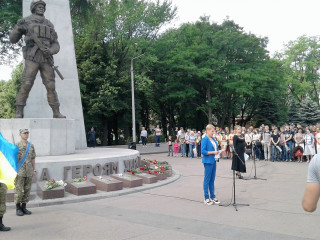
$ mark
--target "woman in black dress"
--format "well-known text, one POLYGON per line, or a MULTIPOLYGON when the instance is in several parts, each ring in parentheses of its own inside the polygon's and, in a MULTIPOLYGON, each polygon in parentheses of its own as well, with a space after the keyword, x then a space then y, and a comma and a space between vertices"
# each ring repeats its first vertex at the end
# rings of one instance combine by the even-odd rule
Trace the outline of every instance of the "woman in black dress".
POLYGON ((240 126, 236 126, 235 131, 236 129, 236 134, 234 135, 233 142, 234 148, 234 152, 231 169, 235 171, 239 179, 242 179, 241 172, 244 173, 246 172, 245 159, 244 160, 245 147, 246 145, 244 135, 240 132, 242 132, 242 130, 240 126))

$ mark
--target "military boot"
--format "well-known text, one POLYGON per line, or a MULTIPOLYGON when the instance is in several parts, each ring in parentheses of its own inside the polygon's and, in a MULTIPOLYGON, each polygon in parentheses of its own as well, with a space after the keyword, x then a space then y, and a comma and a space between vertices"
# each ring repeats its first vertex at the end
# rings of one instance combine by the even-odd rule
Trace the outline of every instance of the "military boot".
POLYGON ((20 203, 17 203, 16 206, 16 215, 19 216, 23 216, 24 214, 21 208, 20 203))
POLYGON ((31 215, 32 213, 32 212, 26 209, 26 203, 22 203, 21 206, 22 212, 27 215, 31 215))
POLYGON ((59 110, 59 106, 51 106, 51 107, 53 111, 53 118, 66 118, 66 116, 62 115, 59 110))
POLYGON ((3 217, 0 217, 0 231, 9 231, 12 229, 9 227, 4 226, 3 222, 2 221, 3 217))
POLYGON ((24 106, 22 105, 16 105, 16 114, 15 118, 23 118, 23 112, 24 106))

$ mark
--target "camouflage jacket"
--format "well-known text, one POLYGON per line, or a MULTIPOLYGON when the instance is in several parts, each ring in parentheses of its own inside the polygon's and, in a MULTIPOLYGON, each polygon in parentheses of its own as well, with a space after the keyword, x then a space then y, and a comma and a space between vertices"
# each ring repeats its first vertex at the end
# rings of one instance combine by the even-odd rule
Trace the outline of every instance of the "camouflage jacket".
MULTIPOLYGON (((35 159, 36 157, 35 149, 33 144, 31 144, 28 154, 24 163, 21 167, 18 172, 18 175, 22 177, 32 177, 33 172, 32 159, 35 159)), ((19 163, 22 159, 26 151, 27 146, 24 146, 22 142, 18 142, 17 145, 19 149, 18 156, 18 161, 19 163)))
POLYGON ((44 55, 35 42, 32 37, 32 33, 37 37, 42 44, 42 46, 50 49, 51 54, 59 53, 60 47, 57 34, 52 23, 44 17, 38 16, 33 14, 29 16, 18 21, 18 22, 10 34, 10 39, 11 43, 17 43, 21 39, 23 35, 25 35, 24 40, 26 44, 23 48, 23 56, 25 59, 40 63, 43 62, 48 62, 48 58, 53 59, 52 56, 53 55, 47 56, 44 55))

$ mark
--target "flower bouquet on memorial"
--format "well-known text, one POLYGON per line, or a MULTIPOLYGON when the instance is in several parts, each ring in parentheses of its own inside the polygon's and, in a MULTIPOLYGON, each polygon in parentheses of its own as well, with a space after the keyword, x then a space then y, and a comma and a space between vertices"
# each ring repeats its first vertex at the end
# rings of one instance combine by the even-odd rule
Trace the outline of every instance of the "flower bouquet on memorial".
POLYGON ((132 174, 133 175, 134 175, 139 172, 136 170, 127 170, 127 172, 132 174))
POLYGON ((53 178, 52 180, 47 181, 45 185, 46 186, 46 190, 51 190, 58 187, 63 186, 63 187, 67 185, 67 184, 62 181, 63 180, 57 181, 56 182, 53 178))
POLYGON ((83 182, 87 181, 87 177, 85 176, 81 178, 76 178, 71 181, 73 182, 83 182))

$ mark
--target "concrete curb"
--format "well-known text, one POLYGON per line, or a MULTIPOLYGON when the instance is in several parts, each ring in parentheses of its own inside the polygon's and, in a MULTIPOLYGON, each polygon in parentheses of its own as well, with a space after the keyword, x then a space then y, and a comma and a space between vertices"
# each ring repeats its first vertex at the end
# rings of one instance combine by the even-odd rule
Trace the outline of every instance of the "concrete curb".
MULTIPOLYGON (((29 201, 28 208, 43 207, 45 206, 58 205, 74 203, 97 200, 108 198, 121 196, 144 191, 148 190, 167 185, 174 182, 179 179, 181 175, 179 171, 172 169, 172 176, 164 180, 157 182, 153 184, 143 184, 142 186, 134 188, 125 188, 121 190, 112 192, 106 192, 97 190, 97 193, 95 194, 80 196, 76 196, 70 193, 65 192, 65 197, 61 198, 46 200, 41 199, 36 195, 35 199, 29 201)), ((7 209, 14 209, 16 204, 12 203, 7 203, 7 209)))

